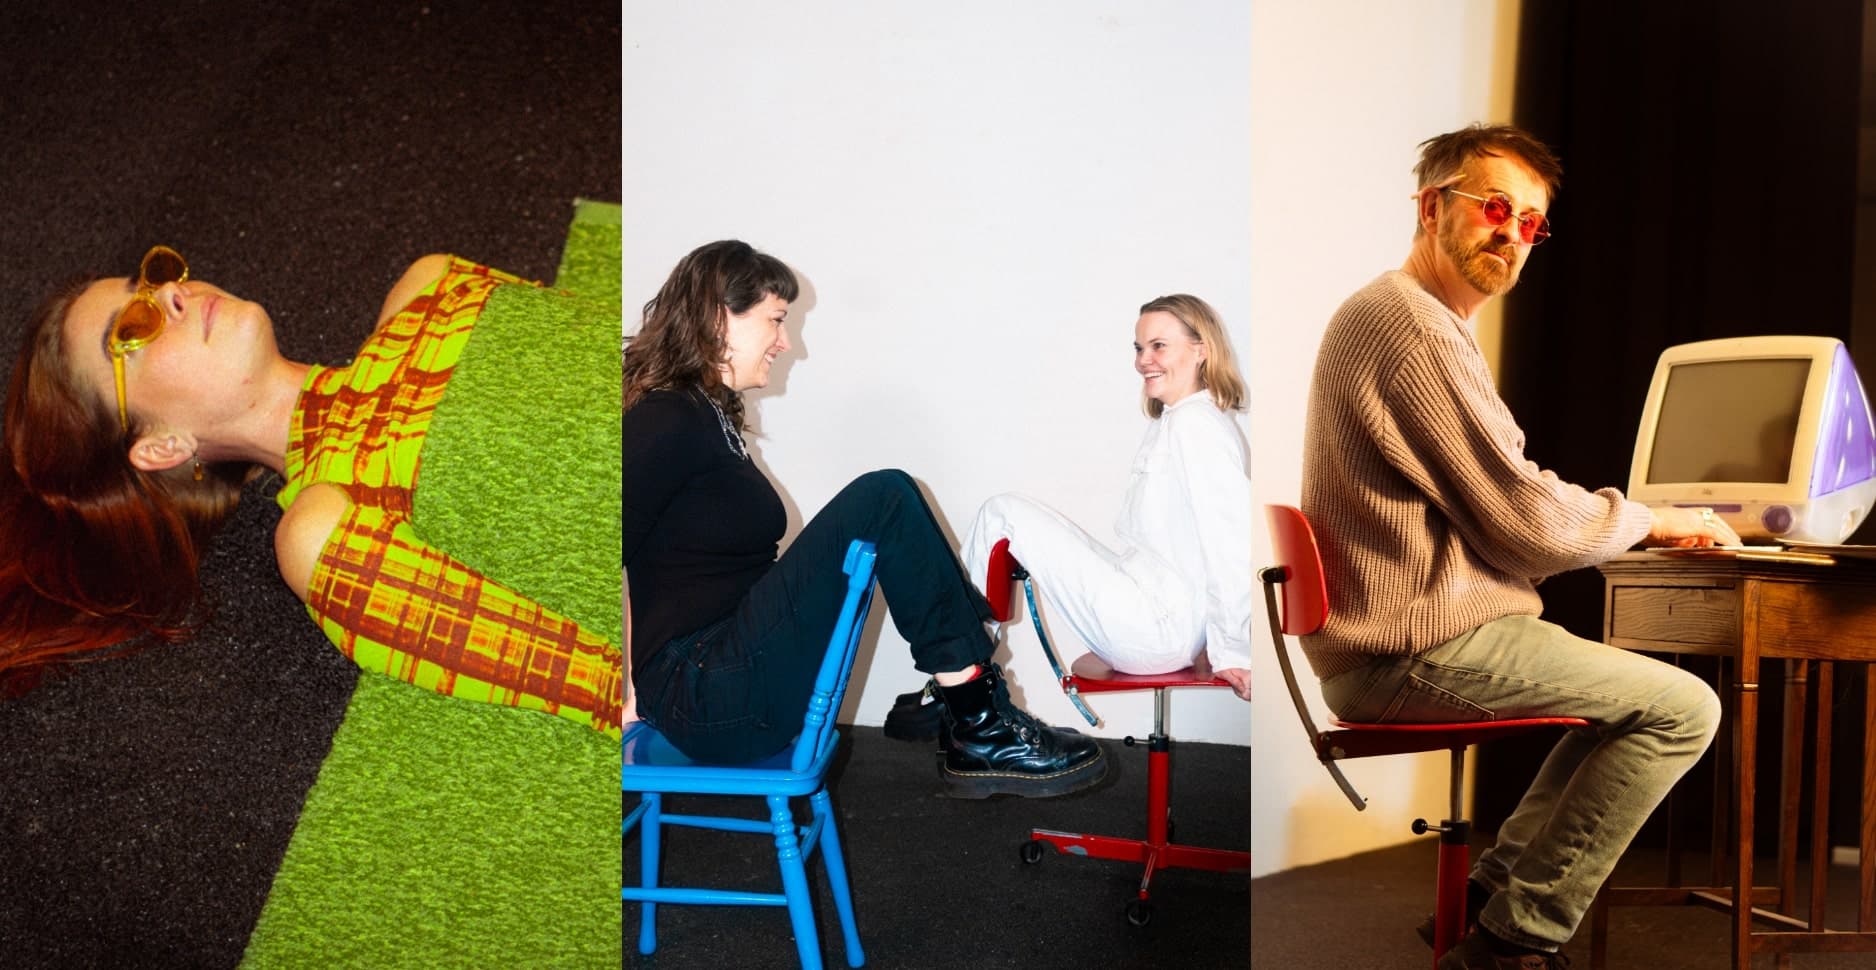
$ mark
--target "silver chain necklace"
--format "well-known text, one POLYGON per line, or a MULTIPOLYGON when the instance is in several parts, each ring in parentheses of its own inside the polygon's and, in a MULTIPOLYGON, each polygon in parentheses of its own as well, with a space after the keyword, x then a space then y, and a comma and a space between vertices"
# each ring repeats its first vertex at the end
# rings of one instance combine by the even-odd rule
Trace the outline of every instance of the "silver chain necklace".
POLYGON ((711 396, 706 392, 700 392, 715 414, 727 445, 733 453, 740 459, 747 460, 748 456, 746 446, 740 435, 732 425, 724 412, 711 396))

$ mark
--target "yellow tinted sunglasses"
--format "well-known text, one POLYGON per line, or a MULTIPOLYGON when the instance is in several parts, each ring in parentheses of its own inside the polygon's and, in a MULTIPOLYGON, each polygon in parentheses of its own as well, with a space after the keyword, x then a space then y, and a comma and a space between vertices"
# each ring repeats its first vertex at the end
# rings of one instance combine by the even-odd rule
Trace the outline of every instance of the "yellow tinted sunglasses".
POLYGON ((155 245, 147 252, 140 263, 136 292, 114 320, 107 339, 107 346, 112 359, 118 412, 122 429, 128 434, 128 424, 124 361, 126 355, 144 347, 160 334, 166 321, 166 314, 153 293, 164 284, 186 282, 189 278, 189 267, 179 252, 167 246, 155 245))

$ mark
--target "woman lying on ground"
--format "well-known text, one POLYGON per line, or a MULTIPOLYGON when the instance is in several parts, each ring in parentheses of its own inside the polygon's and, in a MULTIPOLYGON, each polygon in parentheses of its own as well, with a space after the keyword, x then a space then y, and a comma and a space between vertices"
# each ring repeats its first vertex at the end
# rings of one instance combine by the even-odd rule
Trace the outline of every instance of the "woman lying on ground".
MULTIPOLYGON (((496 392, 445 394, 462 370, 498 375, 511 363, 493 355, 530 344, 526 335, 476 336, 540 318, 540 312, 506 314, 514 323, 484 323, 490 304, 574 299, 543 291, 504 273, 444 255, 414 262, 385 298, 375 331, 346 367, 311 366, 281 357, 266 310, 192 276, 180 253, 158 245, 145 256, 135 277, 80 280, 57 293, 35 312, 10 381, 0 462, 0 661, 0 680, 22 690, 51 664, 100 656, 137 641, 183 639, 202 616, 197 569, 206 542, 233 509, 243 483, 263 468, 285 478, 274 548, 281 574, 328 637, 359 666, 457 697, 544 711, 616 734, 622 706, 620 649, 600 634, 605 617, 571 618, 548 602, 573 598, 553 589, 537 600, 451 555, 447 538, 473 530, 425 521, 425 500, 450 493, 446 470, 514 464, 511 440, 468 441, 490 426, 464 409, 496 392), (451 414, 459 432, 447 447, 481 453, 433 457, 438 413, 451 414)), ((611 483, 530 479, 519 469, 477 493, 495 511, 508 499, 499 486, 605 492, 611 483)), ((611 444, 609 421, 554 447, 603 453, 611 444)), ((614 324, 601 319, 581 325, 608 370, 614 324)), ((536 533, 543 554, 564 555, 561 536, 536 533)), ((562 339, 564 318, 542 342, 562 339)), ((519 408, 533 395, 513 393, 519 408)))
MULTIPOLYGON (((1056 510, 1022 495, 992 496, 979 510, 963 543, 963 558, 979 587, 984 585, 990 550, 1007 538, 1010 553, 1033 576, 1040 595, 1090 650, 1116 671, 1134 674, 1166 673, 1190 666, 1203 652, 1213 673, 1229 682, 1239 697, 1250 700, 1249 623, 1251 605, 1250 498, 1244 442, 1228 412, 1242 408, 1243 384, 1217 313, 1200 298, 1179 293, 1145 303, 1135 326, 1134 367, 1143 379, 1144 408, 1151 421, 1133 460, 1130 480, 1114 530, 1123 545, 1112 551, 1056 510)), ((900 696, 886 722, 889 735, 913 739, 930 735, 931 713, 916 693, 900 696)))
POLYGON ((787 518, 773 485, 750 460, 743 439, 743 391, 767 385, 771 362, 790 347, 784 321, 798 283, 787 266, 739 241, 706 244, 683 259, 645 310, 643 326, 624 351, 623 516, 636 712, 693 759, 735 764, 783 749, 799 729, 846 586, 841 567, 846 546, 856 537, 878 544, 877 579, 917 668, 933 675, 942 716, 940 773, 949 795, 1059 795, 1096 784, 1105 772, 1105 759, 1093 740, 1045 727, 1012 703, 992 655, 988 604, 968 580, 919 491, 903 471, 864 474, 836 495, 777 558, 787 518))

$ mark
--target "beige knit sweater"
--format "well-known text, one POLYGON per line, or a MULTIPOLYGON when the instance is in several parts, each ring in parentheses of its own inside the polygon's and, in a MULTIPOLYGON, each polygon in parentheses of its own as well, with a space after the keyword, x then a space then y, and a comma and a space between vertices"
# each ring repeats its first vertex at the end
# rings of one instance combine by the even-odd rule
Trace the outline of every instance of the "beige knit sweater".
POLYGON ((1524 436, 1496 391, 1484 360, 1463 321, 1405 273, 1393 270, 1358 291, 1339 308, 1325 331, 1314 372, 1305 435, 1302 505, 1321 543, 1332 612, 1321 633, 1302 639, 1303 650, 1319 678, 1354 669, 1373 655, 1419 653, 1493 619, 1542 610, 1534 582, 1552 574, 1605 561, 1640 541, 1650 531, 1650 511, 1611 488, 1590 493, 1523 458, 1524 436))

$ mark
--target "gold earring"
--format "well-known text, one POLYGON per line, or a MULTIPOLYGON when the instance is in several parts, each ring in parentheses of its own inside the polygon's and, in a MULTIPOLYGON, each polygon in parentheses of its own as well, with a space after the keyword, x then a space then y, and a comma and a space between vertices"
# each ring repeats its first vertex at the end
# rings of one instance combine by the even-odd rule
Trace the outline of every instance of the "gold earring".
POLYGON ((193 480, 199 482, 203 480, 204 474, 204 468, 202 463, 198 457, 194 457, 193 470, 193 480))

